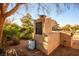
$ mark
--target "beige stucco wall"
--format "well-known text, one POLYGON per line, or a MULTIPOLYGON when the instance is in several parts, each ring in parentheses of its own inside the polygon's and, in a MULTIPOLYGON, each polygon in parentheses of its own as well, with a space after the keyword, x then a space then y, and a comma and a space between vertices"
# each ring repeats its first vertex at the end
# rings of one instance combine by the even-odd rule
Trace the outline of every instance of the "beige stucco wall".
POLYGON ((49 54, 55 50, 60 44, 60 32, 53 32, 49 34, 48 35, 48 41, 49 39, 48 44, 48 54, 49 54))
POLYGON ((72 48, 77 49, 79 49, 79 31, 76 31, 73 36, 72 39, 72 48))
POLYGON ((51 33, 52 31, 52 29, 55 25, 55 21, 54 20, 50 18, 46 18, 44 24, 45 31, 44 29, 44 31, 47 35, 47 33, 51 33))
POLYGON ((72 43, 71 36, 65 33, 61 32, 60 35, 60 44, 64 46, 71 47, 72 43))
MULTIPOLYGON (((41 18, 37 20, 36 19, 35 23, 38 22, 42 22, 42 30, 43 34, 41 35, 36 34, 35 33, 34 38, 36 41, 36 45, 38 49, 42 51, 46 54, 48 55, 56 49, 60 44, 64 46, 71 47, 71 40, 72 42, 71 38, 69 34, 56 31, 52 31, 52 28, 55 24, 55 22, 49 18, 41 18), (44 36, 45 35, 47 36, 44 36)), ((37 30, 34 30, 34 34, 35 32, 37 30)), ((35 29, 35 24, 34 27, 35 29)))
POLYGON ((35 35, 36 44, 38 49, 42 51, 46 54, 48 55, 56 49, 60 44, 60 33, 58 32, 54 32, 50 33, 46 36, 48 37, 44 37, 41 35, 35 35))
POLYGON ((72 48, 77 49, 79 49, 79 38, 76 36, 75 38, 73 35, 72 40, 72 48))
MULTIPOLYGON (((55 48, 57 48, 60 44, 60 33, 58 32, 52 32, 52 28, 55 24, 56 23, 52 20, 50 19, 52 18, 39 18, 39 20, 36 20, 35 23, 38 22, 42 22, 42 29, 43 34, 41 35, 35 34, 35 35, 34 39, 35 37, 37 48, 42 51, 46 54, 48 55, 52 52, 53 52, 55 48), (42 21, 42 20, 43 20, 44 21, 42 21), (47 36, 44 36, 45 35, 47 36)), ((36 29, 34 32, 35 33, 36 29)), ((34 26, 35 28, 35 25, 34 26)))
POLYGON ((79 49, 79 40, 71 40, 73 41, 72 46, 72 48, 77 49, 79 49))
MULTIPOLYGON (((46 54, 48 53, 48 45, 44 44, 44 41, 46 43, 44 40, 43 36, 41 35, 35 35, 36 45, 37 49, 41 50, 42 51, 46 54), (46 47, 45 48, 45 46, 46 46, 46 47)), ((47 44, 48 44, 48 43, 47 42, 47 44)))

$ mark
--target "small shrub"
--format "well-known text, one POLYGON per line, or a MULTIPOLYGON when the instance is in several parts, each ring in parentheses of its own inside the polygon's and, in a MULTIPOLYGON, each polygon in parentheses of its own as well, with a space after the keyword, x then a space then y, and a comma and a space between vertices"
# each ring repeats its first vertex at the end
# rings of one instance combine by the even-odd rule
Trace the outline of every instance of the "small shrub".
POLYGON ((7 43, 9 46, 9 42, 12 46, 12 44, 16 45, 14 44, 19 44, 20 36, 20 28, 22 28, 15 24, 7 24, 9 25, 5 25, 3 32, 3 37, 4 41, 3 39, 3 44, 7 46, 7 43))
POLYGON ((32 34, 33 30, 32 28, 28 28, 27 30, 26 27, 24 31, 24 29, 22 30, 21 28, 21 32, 20 37, 22 39, 26 39, 27 40, 32 38, 32 34))

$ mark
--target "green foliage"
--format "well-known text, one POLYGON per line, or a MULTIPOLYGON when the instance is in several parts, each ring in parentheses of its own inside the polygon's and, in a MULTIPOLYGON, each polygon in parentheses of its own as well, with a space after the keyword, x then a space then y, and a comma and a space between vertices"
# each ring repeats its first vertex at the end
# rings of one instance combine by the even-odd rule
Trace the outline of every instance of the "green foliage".
POLYGON ((21 34, 21 38, 27 39, 31 39, 32 37, 33 30, 33 26, 31 22, 31 18, 32 19, 30 14, 28 12, 26 15, 21 18, 22 25, 21 34))
POLYGON ((63 30, 70 31, 71 25, 68 24, 64 26, 63 29, 63 30))
POLYGON ((53 20, 54 24, 52 28, 53 31, 58 31, 62 28, 60 28, 58 23, 56 22, 58 21, 53 20))
POLYGON ((33 28, 29 26, 30 27, 23 28, 21 29, 21 33, 20 37, 25 39, 29 39, 33 37, 32 36, 33 28))
POLYGON ((4 35, 4 37, 8 38, 6 39, 11 39, 16 38, 14 39, 19 38, 20 34, 20 29, 21 29, 18 25, 14 24, 7 24, 9 25, 5 25, 3 33, 4 35))
POLYGON ((71 28, 76 31, 77 30, 79 30, 79 25, 75 25, 71 28))
POLYGON ((21 18, 22 26, 25 27, 32 26, 31 21, 31 16, 28 12, 26 15, 21 18))
POLYGON ((19 43, 19 40, 23 38, 23 39, 31 39, 32 38, 32 33, 33 33, 33 27, 31 23, 31 18, 29 18, 29 16, 24 16, 23 18, 21 18, 21 22, 22 22, 22 27, 18 26, 17 24, 14 23, 10 23, 10 22, 5 23, 4 30, 3 30, 3 38, 4 40, 3 40, 3 45, 6 45, 6 44, 8 41, 13 41, 14 42, 14 44, 16 44, 19 43), (28 17, 28 18, 27 18, 28 17))
POLYGON ((73 30, 74 31, 79 30, 79 25, 76 25, 72 26, 68 24, 66 25, 61 29, 69 31, 73 30))
POLYGON ((68 24, 66 25, 61 29, 68 31, 72 32, 71 33, 71 36, 73 36, 77 29, 78 31, 79 29, 79 25, 76 25, 72 26, 68 24))
POLYGON ((3 43, 5 45, 8 43, 6 42, 11 40, 16 44, 18 44, 20 39, 20 31, 21 27, 15 24, 14 24, 9 23, 5 24, 3 32, 3 40, 4 38, 3 43))

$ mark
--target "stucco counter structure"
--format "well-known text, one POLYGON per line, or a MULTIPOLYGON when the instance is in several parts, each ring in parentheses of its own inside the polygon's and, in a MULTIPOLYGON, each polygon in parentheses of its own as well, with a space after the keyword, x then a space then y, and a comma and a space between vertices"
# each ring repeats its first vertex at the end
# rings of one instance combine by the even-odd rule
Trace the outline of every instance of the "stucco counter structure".
MULTIPOLYGON (((60 45, 63 45, 61 46, 65 47, 63 46, 72 47, 73 41, 72 43, 71 35, 69 34, 67 34, 67 32, 59 31, 55 31, 53 30, 56 24, 56 21, 50 18, 48 18, 44 15, 40 15, 38 19, 36 20, 34 20, 34 38, 36 41, 36 45, 37 49, 41 50, 42 51, 46 54, 48 55, 52 52, 60 45)), ((68 33, 69 33, 70 32, 68 32, 68 33)))
MULTIPOLYGON (((55 20, 52 19, 51 18, 48 18, 45 15, 40 15, 38 19, 34 21, 34 38, 36 40, 36 46, 37 46, 37 49, 41 50, 42 51, 46 54, 49 55, 50 53, 53 52, 60 44, 63 44, 64 41, 63 41, 63 39, 65 39, 65 37, 64 38, 60 38, 61 36, 60 36, 61 32, 60 31, 52 31, 53 27, 56 25, 55 20), (61 40, 62 39, 62 40, 61 40)), ((70 37, 68 37, 70 41, 70 37)), ((71 42, 67 43, 68 44, 71 42)), ((67 37, 67 36, 66 36, 67 37)), ((71 45, 71 44, 70 44, 71 45)), ((69 46, 69 45, 68 46, 69 46)))

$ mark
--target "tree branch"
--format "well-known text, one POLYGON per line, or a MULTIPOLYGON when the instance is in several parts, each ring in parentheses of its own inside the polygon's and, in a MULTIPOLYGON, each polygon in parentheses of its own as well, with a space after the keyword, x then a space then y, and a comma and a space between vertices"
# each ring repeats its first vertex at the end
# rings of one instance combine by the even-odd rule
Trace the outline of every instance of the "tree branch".
POLYGON ((6 17, 10 16, 16 12, 21 4, 17 3, 15 7, 5 14, 4 13, 5 17, 6 17))
POLYGON ((9 5, 9 3, 6 3, 5 7, 5 11, 6 11, 9 5))
POLYGON ((4 10, 4 4, 1 3, 0 6, 0 15, 3 15, 5 11, 4 10))

